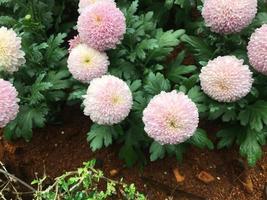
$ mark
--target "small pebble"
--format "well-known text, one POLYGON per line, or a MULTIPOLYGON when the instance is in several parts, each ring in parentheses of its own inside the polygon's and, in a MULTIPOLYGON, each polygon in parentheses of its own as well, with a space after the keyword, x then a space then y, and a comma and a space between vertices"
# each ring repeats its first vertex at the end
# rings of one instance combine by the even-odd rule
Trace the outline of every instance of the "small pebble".
POLYGON ((217 177, 216 176, 217 180, 221 180, 221 178, 219 177, 217 177))
POLYGON ((59 146, 57 145, 59 144, 54 144, 55 147, 59 146))
POLYGON ((61 131, 61 134, 64 135, 66 133, 63 131, 61 131))
POLYGON ((167 172, 165 170, 164 174, 167 175, 167 172))

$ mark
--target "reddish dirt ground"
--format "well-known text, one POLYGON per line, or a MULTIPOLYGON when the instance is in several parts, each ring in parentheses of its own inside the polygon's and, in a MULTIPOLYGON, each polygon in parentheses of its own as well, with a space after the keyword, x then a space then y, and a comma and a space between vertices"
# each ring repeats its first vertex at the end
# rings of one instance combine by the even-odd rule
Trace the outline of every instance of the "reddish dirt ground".
MULTIPOLYGON (((169 157, 162 160, 150 163, 141 171, 138 167, 130 168, 123 168, 123 162, 118 159, 117 145, 94 153, 90 150, 86 140, 86 134, 90 127, 90 121, 88 117, 83 116, 79 108, 68 108, 63 115, 64 126, 49 126, 43 129, 36 130, 33 138, 31 142, 27 143, 21 140, 11 143, 1 139, 0 146, 0 158, 5 164, 10 172, 13 173, 20 178, 29 182, 34 178, 37 172, 40 177, 45 173, 52 178, 60 175, 65 171, 72 170, 82 165, 83 162, 94 158, 104 161, 101 169, 109 176, 110 170, 117 169, 121 169, 115 178, 119 178, 123 177, 127 183, 135 183, 139 190, 145 193, 149 200, 159 199, 160 200, 170 199, 185 200, 203 199, 212 200, 261 200, 265 198, 263 194, 264 188, 267 181, 267 148, 265 148, 263 159, 259 162, 255 168, 246 170, 241 175, 242 167, 241 162, 238 157, 238 153, 234 150, 211 151, 192 148, 188 150, 184 158, 183 164, 179 165, 175 159, 169 157), (213 182, 206 184, 197 179, 197 175, 203 170, 212 175, 215 179, 213 182), (253 191, 247 191, 246 187, 242 184, 244 174, 251 179, 253 186, 253 191), (185 176, 185 180, 181 183, 177 183, 172 170, 178 168, 180 173, 185 176), (190 193, 200 197, 192 196, 188 195, 190 193)), ((209 134, 212 135, 214 131, 211 130, 209 134)))

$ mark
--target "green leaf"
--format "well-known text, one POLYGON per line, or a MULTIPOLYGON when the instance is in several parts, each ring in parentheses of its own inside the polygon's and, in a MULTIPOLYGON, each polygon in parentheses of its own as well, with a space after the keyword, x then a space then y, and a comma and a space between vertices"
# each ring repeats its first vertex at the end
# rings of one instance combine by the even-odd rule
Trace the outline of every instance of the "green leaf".
POLYGON ((201 102, 205 100, 205 96, 203 92, 202 92, 200 87, 199 86, 195 86, 189 90, 187 94, 190 99, 194 102, 197 103, 201 102))
POLYGON ((197 66, 191 65, 187 66, 185 65, 182 65, 178 66, 172 66, 169 71, 167 76, 168 78, 169 79, 175 82, 175 83, 179 83, 180 80, 184 80, 184 75, 193 73, 194 71, 195 73, 196 67, 197 66))
POLYGON ((256 162, 261 158, 262 154, 261 146, 259 144, 257 140, 256 134, 257 134, 256 132, 250 129, 248 129, 246 134, 246 139, 241 143, 240 148, 240 154, 245 157, 246 157, 249 165, 250 166, 252 167, 255 166, 256 162))
POLYGON ((220 140, 217 146, 218 149, 227 148, 231 147, 235 142, 239 134, 245 134, 245 132, 243 128, 238 126, 233 126, 235 127, 231 127, 223 129, 217 132, 216 136, 221 139, 220 140))
POLYGON ((238 116, 238 120, 239 119, 241 124, 245 126, 245 125, 249 124, 251 128, 252 129, 258 131, 258 132, 262 130, 265 124, 266 126, 267 124, 267 101, 260 100, 255 103, 255 104, 247 106, 245 110, 241 111, 238 116))
POLYGON ((10 123, 8 125, 5 129, 5 136, 7 139, 18 138, 22 137, 26 140, 28 141, 31 139, 32 135, 32 129, 36 127, 40 128, 44 126, 46 121, 46 117, 48 113, 48 108, 44 105, 40 105, 37 107, 32 107, 25 105, 26 106, 21 106, 20 111, 16 119, 14 120, 10 123))
POLYGON ((151 145, 149 150, 150 154, 150 160, 153 161, 164 158, 165 154, 165 149, 163 145, 159 144, 159 143, 154 141, 151 145))
POLYGON ((133 0, 130 6, 127 10, 127 14, 130 16, 135 14, 137 12, 139 1, 137 0, 134 1, 133 0))
POLYGON ((184 35, 185 31, 185 30, 182 29, 174 31, 173 30, 165 31, 165 32, 161 29, 157 29, 156 35, 155 37, 158 42, 157 41, 158 46, 159 47, 155 49, 150 56, 150 59, 154 58, 159 61, 162 60, 164 60, 166 56, 170 54, 173 51, 174 47, 178 47, 177 46, 180 42, 180 40, 179 40, 182 35, 184 35))
POLYGON ((211 150, 214 149, 214 146, 212 142, 208 137, 206 133, 203 129, 197 129, 197 130, 193 136, 189 139, 189 143, 190 143, 198 147, 199 148, 203 149, 207 147, 207 148, 211 150))
POLYGON ((52 83, 43 81, 45 74, 40 74, 37 78, 35 82, 32 86, 28 86, 30 87, 31 94, 30 101, 31 104, 36 104, 40 102, 45 99, 43 92, 49 90, 53 85, 52 83))
POLYGON ((136 162, 138 159, 138 155, 134 149, 135 148, 131 145, 129 145, 125 144, 125 146, 124 144, 120 150, 119 155, 120 159, 122 159, 126 162, 127 166, 133 166, 136 162))
POLYGON ((86 135, 88 135, 87 140, 90 144, 92 151, 95 151, 102 148, 103 146, 107 147, 112 144, 112 137, 113 127, 109 126, 106 126, 94 124, 95 125, 92 125, 90 132, 86 135))
POLYGON ((203 39, 193 36, 184 35, 181 37, 181 41, 187 44, 194 53, 194 54, 198 60, 199 61, 207 61, 211 59, 213 55, 213 52, 208 45, 203 40, 203 39))
POLYGON ((53 85, 51 89, 56 90, 60 90, 68 88, 71 86, 71 83, 69 79, 70 75, 69 71, 67 70, 62 70, 58 71, 49 71, 47 75, 46 81, 51 83, 53 85))
POLYGON ((142 81, 140 80, 134 80, 129 86, 132 92, 133 93, 137 91, 137 90, 141 88, 142 84, 142 81))
POLYGON ((171 87, 169 80, 164 78, 164 76, 160 73, 155 74, 151 72, 152 73, 149 73, 146 84, 144 87, 145 91, 149 93, 151 95, 156 95, 160 93, 162 91, 170 91, 171 87))

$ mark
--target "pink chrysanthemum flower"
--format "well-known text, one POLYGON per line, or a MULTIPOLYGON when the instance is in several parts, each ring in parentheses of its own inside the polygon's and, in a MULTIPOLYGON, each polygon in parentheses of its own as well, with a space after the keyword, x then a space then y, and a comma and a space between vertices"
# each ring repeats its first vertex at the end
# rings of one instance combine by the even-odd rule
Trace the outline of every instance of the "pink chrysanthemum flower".
POLYGON ((90 84, 88 88, 87 93, 84 97, 85 98, 84 103, 85 108, 84 110, 84 114, 90 117, 92 121, 98 124, 103 125, 111 125, 116 124, 122 121, 127 117, 130 112, 133 103, 132 94, 128 86, 125 82, 118 78, 114 76, 110 75, 106 75, 99 78, 93 79, 90 84))
POLYGON ((246 96, 250 92, 253 82, 252 73, 247 65, 243 65, 243 60, 239 60, 234 56, 224 56, 222 57, 218 57, 215 59, 208 62, 207 66, 201 69, 200 80, 201 86, 204 92, 213 99, 214 99, 220 102, 233 102, 238 100, 246 96))
POLYGON ((68 66, 69 70, 75 79, 85 83, 89 83, 92 79, 99 77, 107 73, 108 68, 109 64, 108 56, 104 52, 100 52, 92 48, 91 48, 84 44, 79 44, 78 46, 73 49, 70 53, 68 60, 68 66))
POLYGON ((161 144, 178 144, 183 142, 190 138, 195 132, 198 126, 199 121, 199 117, 198 110, 195 104, 182 92, 173 91, 168 93, 162 92, 154 97, 149 103, 143 112, 143 121, 145 125, 145 130, 150 137, 161 144))
POLYGON ((265 24, 260 28, 256 29, 256 30, 252 35, 250 39, 250 41, 247 48, 248 52, 248 55, 250 63, 257 71, 267 75, 267 24, 265 24))
POLYGON ((87 8, 90 6, 94 5, 94 4, 99 2, 103 3, 108 2, 112 3, 116 6, 115 2, 113 1, 115 0, 80 0, 79 3, 79 7, 78 12, 81 13, 87 8))
POLYGON ((25 63, 25 59, 24 58, 25 54, 21 49, 21 38, 17 36, 13 29, 8 29, 5 27, 1 27, 0 30, 0 70, 5 71, 9 73, 13 73, 17 71, 18 71, 19 67, 25 63))
POLYGON ((80 44, 81 44, 81 41, 79 35, 75 36, 74 37, 74 38, 68 41, 69 43, 69 50, 68 48, 69 52, 74 48, 80 44))
POLYGON ((207 26, 212 28, 210 29, 217 33, 229 34, 232 33, 239 32, 250 24, 254 18, 257 12, 257 0, 205 0, 202 12, 203 17, 207 26))
POLYGON ((86 43, 87 45, 100 51, 103 51, 108 49, 115 48, 120 42, 123 38, 123 36, 126 31, 126 25, 125 18, 122 12, 111 3, 105 2, 107 3, 97 3, 89 7, 83 11, 78 20, 78 31, 82 42, 86 43))
POLYGON ((9 122, 15 119, 19 111, 19 106, 18 104, 19 100, 17 97, 18 94, 16 90, 11 83, 2 79, 0 79, 0 128, 2 128, 6 126, 9 122))

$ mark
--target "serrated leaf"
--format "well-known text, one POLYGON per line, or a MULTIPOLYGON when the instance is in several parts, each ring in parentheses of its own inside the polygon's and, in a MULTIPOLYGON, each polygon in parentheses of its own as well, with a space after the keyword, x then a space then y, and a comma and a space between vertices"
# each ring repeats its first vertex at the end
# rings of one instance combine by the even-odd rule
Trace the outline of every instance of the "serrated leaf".
POLYGON ((237 134, 239 134, 241 132, 242 135, 242 129, 239 128, 241 127, 232 127, 224 129, 223 129, 217 132, 216 136, 219 138, 220 138, 219 143, 218 142, 217 147, 218 149, 227 148, 231 147, 235 142, 236 138, 237 138, 237 134))
POLYGON ((92 151, 95 151, 102 148, 103 146, 107 147, 112 144, 112 131, 111 131, 113 127, 109 126, 106 126, 94 124, 95 125, 92 125, 90 132, 86 135, 88 135, 87 140, 90 144, 92 151))
POLYGON ((153 161, 160 159, 162 159, 165 155, 165 149, 163 145, 159 144, 159 143, 154 141, 151 145, 149 150, 150 154, 150 160, 153 161))
POLYGON ((197 131, 195 133, 189 140, 190 143, 198 147, 199 148, 203 149, 207 147, 207 148, 211 150, 214 149, 214 146, 212 142, 208 137, 206 133, 203 129, 197 129, 197 131))
POLYGON ((169 80, 165 79, 163 75, 160 73, 155 74, 151 72, 152 73, 149 73, 146 84, 144 87, 145 91, 152 95, 156 95, 160 93, 162 91, 168 91, 172 88, 171 87, 169 80))
POLYGON ((201 102, 205 100, 205 96, 203 92, 202 92, 200 87, 199 86, 195 86, 189 90, 187 94, 190 99, 194 102, 197 103, 201 102))
POLYGON ((239 119, 241 124, 245 126, 245 125, 249 124, 251 128, 252 129, 258 131, 258 132, 262 130, 265 124, 266 126, 267 124, 267 102, 262 100, 260 100, 258 101, 252 105, 247 106, 245 110, 241 111, 238 116, 238 120, 239 119))
POLYGON ((198 60, 199 61, 207 61, 211 59, 213 55, 213 52, 207 44, 200 38, 193 36, 189 36, 185 34, 181 37, 181 41, 182 41, 187 44, 194 53, 194 54, 198 60))
POLYGON ((245 157, 247 158, 248 163, 251 167, 255 166, 256 162, 261 158, 262 154, 261 146, 259 144, 257 140, 256 134, 255 131, 248 129, 246 139, 241 143, 240 148, 240 154, 245 157))

